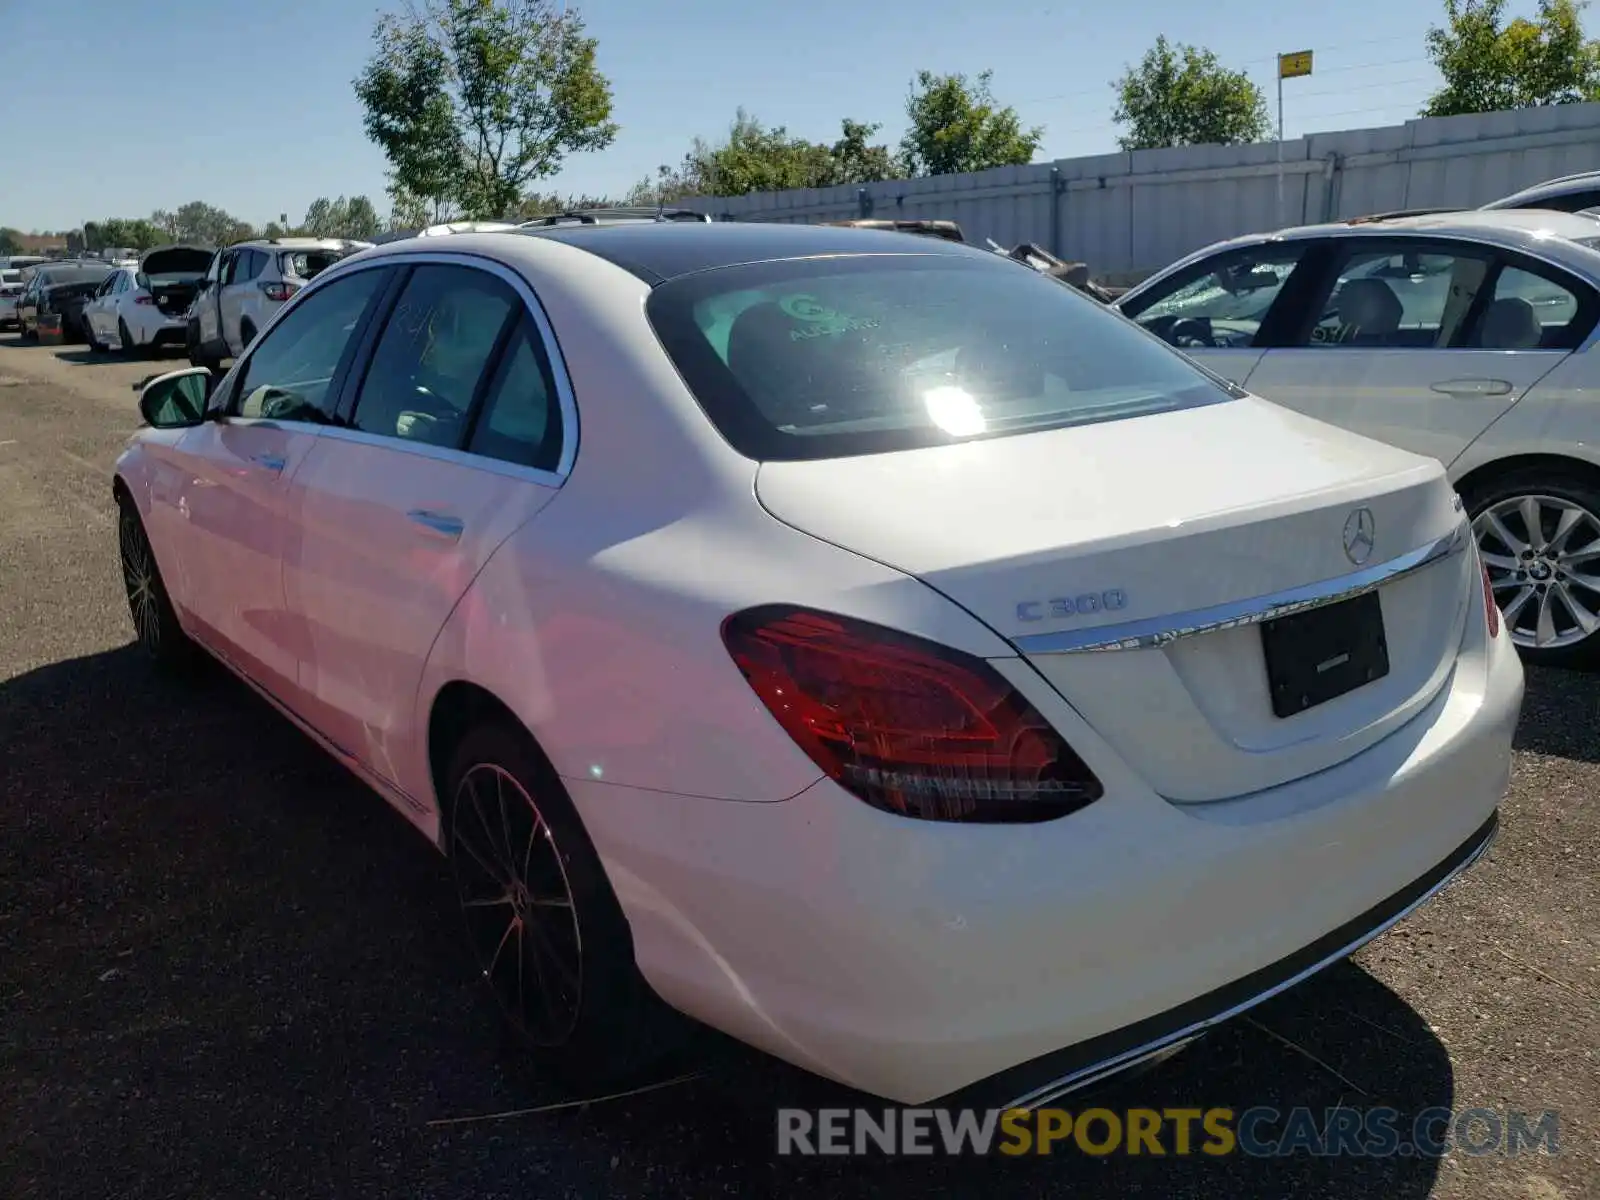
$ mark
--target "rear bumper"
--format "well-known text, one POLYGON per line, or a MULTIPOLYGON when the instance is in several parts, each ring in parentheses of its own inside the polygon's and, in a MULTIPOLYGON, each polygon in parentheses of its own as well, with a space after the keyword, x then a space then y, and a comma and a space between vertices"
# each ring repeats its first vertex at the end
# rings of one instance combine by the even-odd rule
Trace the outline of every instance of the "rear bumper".
POLYGON ((1422 713, 1383 741, 1343 764, 1283 787, 1206 805, 1169 804, 1116 764, 1065 703, 1036 688, 1032 698, 1108 783, 1105 799, 1063 820, 1029 827, 968 827, 902 820, 870 808, 824 780, 785 802, 747 803, 694 799, 571 778, 567 783, 630 921, 640 970, 664 1000, 709 1024, 822 1076, 906 1104, 947 1097, 991 1106, 1045 1098, 1140 1060, 1301 980, 1374 936, 1442 886, 1486 847, 1509 776, 1511 743, 1523 695, 1522 671, 1513 648, 1504 637, 1464 652, 1447 684, 1422 713))

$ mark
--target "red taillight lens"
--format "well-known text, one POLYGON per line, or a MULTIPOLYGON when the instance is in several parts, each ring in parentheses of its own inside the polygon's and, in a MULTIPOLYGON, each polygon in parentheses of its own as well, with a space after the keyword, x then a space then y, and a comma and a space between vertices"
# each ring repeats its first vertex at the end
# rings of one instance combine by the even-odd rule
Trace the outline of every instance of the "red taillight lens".
POLYGON ((1498 636, 1501 623, 1501 614, 1494 596, 1492 584, 1486 567, 1481 569, 1487 628, 1491 639, 1498 636))
POLYGON ((1040 822, 1066 815, 1102 797, 1103 785, 1048 723, 1001 675, 981 659, 893 630, 830 614, 770 605, 735 614, 723 623, 723 641, 747 680, 784 729, 827 775, 868 804, 901 815, 931 820, 982 822, 1040 822))
POLYGON ((280 282, 274 283, 263 282, 258 285, 270 301, 277 302, 284 302, 298 290, 298 285, 280 282))

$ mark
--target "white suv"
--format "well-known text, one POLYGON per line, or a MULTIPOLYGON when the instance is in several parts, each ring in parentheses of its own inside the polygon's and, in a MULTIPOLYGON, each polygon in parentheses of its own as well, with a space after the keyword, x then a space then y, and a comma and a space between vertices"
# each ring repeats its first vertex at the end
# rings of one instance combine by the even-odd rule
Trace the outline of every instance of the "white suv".
POLYGON ((240 354, 288 298, 331 264, 371 245, 367 242, 306 237, 246 241, 222 249, 214 256, 187 317, 186 346, 191 364, 214 367, 240 354))

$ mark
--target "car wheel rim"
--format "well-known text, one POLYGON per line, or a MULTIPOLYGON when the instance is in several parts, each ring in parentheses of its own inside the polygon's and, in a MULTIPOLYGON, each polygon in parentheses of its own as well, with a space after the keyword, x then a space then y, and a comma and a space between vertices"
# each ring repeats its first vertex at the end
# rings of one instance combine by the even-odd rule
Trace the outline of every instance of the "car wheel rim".
POLYGON ((124 518, 121 527, 121 560, 130 609, 137 637, 141 644, 153 651, 159 647, 161 628, 158 589, 159 585, 153 558, 147 541, 131 519, 124 518))
POLYGON ((555 1046, 565 1043, 577 1024, 582 996, 582 948, 572 890, 555 839, 532 797, 513 776, 498 766, 483 763, 466 772, 455 794, 451 835, 452 855, 459 897, 484 977, 516 1028, 534 1045, 555 1046))
POLYGON ((1600 518, 1574 501, 1541 494, 1511 497, 1486 508, 1472 523, 1480 554, 1512 640, 1519 647, 1542 650, 1565 648, 1586 640, 1600 628, 1600 518))

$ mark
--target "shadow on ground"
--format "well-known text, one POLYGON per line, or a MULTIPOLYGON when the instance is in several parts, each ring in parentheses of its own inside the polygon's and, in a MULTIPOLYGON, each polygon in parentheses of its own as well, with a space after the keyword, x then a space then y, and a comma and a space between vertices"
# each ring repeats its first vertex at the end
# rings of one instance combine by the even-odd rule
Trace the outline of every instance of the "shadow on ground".
MULTIPOLYGON (((774 1105, 780 1097, 818 1094, 787 1069, 753 1054, 706 1051, 702 1078, 648 1095, 546 1113, 438 1127, 429 1123, 572 1100, 505 1045, 460 946, 441 859, 412 829, 240 686, 214 675, 188 687, 158 681, 131 647, 52 665, 0 684, 0 1135, 6 1194, 292 1195, 966 1196, 1425 1197, 1438 1163, 1418 1158, 1089 1158, 1071 1149, 1047 1159, 776 1159, 774 1105)), ((1388 1105, 1407 1115, 1453 1102, 1449 1056, 1411 1008, 1360 969, 1346 963, 1226 1028, 1158 1070, 1100 1091, 1094 1102, 1114 1108, 1388 1105)))
POLYGON ((1600 762, 1600 675, 1592 672, 1538 668, 1527 671, 1527 690, 1515 744, 1517 750, 1590 762, 1600 762))

